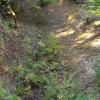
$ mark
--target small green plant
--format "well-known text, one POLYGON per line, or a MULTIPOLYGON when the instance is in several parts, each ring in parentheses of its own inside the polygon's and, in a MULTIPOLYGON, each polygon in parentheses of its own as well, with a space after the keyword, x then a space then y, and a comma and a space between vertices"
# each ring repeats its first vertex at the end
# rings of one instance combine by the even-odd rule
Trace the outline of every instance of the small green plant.
POLYGON ((99 3, 100 5, 100 0, 87 0, 87 3, 83 5, 83 8, 87 8, 87 10, 93 14, 98 15, 100 15, 100 7, 99 3))
POLYGON ((5 95, 6 95, 6 91, 2 88, 0 88, 0 98, 1 100, 4 99, 5 95))
POLYGON ((33 64, 33 68, 41 69, 45 67, 46 66, 46 62, 44 61, 37 61, 33 64))
POLYGON ((70 91, 72 89, 66 90, 69 88, 71 88, 71 83, 70 81, 68 85, 66 84, 65 86, 65 83, 70 80, 69 78, 69 80, 65 80, 65 76, 63 77, 62 78, 63 82, 62 80, 62 84, 61 82, 60 84, 55 73, 57 72, 53 73, 54 72, 50 73, 49 77, 49 81, 46 87, 45 95, 44 96, 44 100, 52 100, 50 99, 55 100, 75 100, 70 98, 74 96, 70 91), (67 88, 66 86, 67 85, 67 88))
POLYGON ((57 43, 57 40, 54 34, 52 33, 48 36, 48 40, 46 44, 42 41, 40 40, 38 43, 39 47, 39 51, 37 52, 39 57, 42 58, 47 58, 48 61, 52 61, 56 60, 57 55, 59 51, 60 47, 57 43))
POLYGON ((0 87, 0 100, 21 100, 18 96, 13 94, 9 94, 6 90, 0 87))
POLYGON ((14 95, 8 95, 10 96, 6 97, 6 100, 20 100, 20 98, 18 96, 14 95))
POLYGON ((44 83, 44 79, 42 79, 42 77, 36 74, 32 71, 32 69, 21 66, 19 66, 15 68, 14 66, 13 72, 15 73, 16 87, 16 92, 18 95, 22 95, 28 92, 33 88, 31 87, 35 87, 35 85, 39 86, 37 85, 42 84, 44 83))

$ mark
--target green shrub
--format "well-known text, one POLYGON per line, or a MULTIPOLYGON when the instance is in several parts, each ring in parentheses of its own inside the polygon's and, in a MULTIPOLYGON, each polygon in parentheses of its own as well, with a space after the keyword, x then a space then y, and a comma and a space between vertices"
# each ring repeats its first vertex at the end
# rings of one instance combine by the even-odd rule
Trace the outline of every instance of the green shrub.
POLYGON ((46 66, 46 62, 44 61, 37 61, 33 64, 33 68, 41 69, 45 67, 46 66))
POLYGON ((100 0, 87 0, 87 3, 82 6, 87 9, 87 10, 93 14, 98 15, 100 15, 100 7, 99 3, 100 5, 100 0))
POLYGON ((2 88, 0 88, 0 99, 3 100, 4 99, 6 95, 6 91, 2 88))
POLYGON ((48 36, 48 40, 46 44, 42 41, 40 40, 38 43, 39 47, 39 51, 37 52, 39 57, 44 57, 44 56, 48 58, 49 62, 51 59, 53 62, 54 58, 56 60, 57 55, 59 51, 60 47, 57 43, 57 40, 54 34, 52 33, 48 36))
POLYGON ((0 100, 21 100, 18 96, 13 94, 9 94, 6 90, 0 87, 0 100))
POLYGON ((37 85, 38 86, 40 84, 44 84, 44 82, 45 80, 41 78, 43 77, 36 74, 32 71, 32 69, 26 67, 20 66, 17 67, 14 67, 13 70, 14 75, 15 74, 16 88, 16 93, 19 95, 23 95, 31 90, 33 86, 37 85))
POLYGON ((6 97, 6 100, 20 100, 20 98, 18 96, 14 95, 8 95, 10 96, 6 97))

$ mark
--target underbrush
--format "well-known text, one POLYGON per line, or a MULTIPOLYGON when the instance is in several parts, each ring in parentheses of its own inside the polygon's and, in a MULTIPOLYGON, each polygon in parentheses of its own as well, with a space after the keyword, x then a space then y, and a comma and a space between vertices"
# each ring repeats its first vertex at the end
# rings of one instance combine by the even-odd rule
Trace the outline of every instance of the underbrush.
POLYGON ((100 13, 100 0, 87 0, 86 4, 82 5, 84 6, 82 7, 86 9, 93 14, 98 15, 99 17, 100 13))
POLYGON ((22 100, 15 94, 11 94, 9 93, 4 89, 0 87, 0 100, 22 100))
MULTIPOLYGON (((98 94, 94 91, 89 94, 86 94, 81 88, 81 86, 79 80, 76 78, 77 74, 75 71, 74 73, 64 70, 62 70, 62 67, 59 61, 58 62, 59 56, 60 47, 54 34, 50 33, 50 35, 48 35, 47 41, 44 41, 43 37, 39 38, 37 43, 36 44, 36 48, 33 48, 33 46, 34 36, 30 35, 22 36, 16 31, 9 30, 9 32, 7 32, 8 30, 8 28, 6 28, 7 30, 6 32, 4 28, 1 32, 2 34, 0 38, 0 39, 2 51, 1 54, 2 55, 0 63, 3 65, 4 65, 5 57, 7 57, 5 60, 11 62, 8 64, 7 62, 6 65, 9 69, 8 72, 13 76, 16 88, 13 91, 14 94, 11 94, 10 91, 8 93, 5 89, 1 88, 0 91, 0 100, 20 100, 22 96, 30 94, 34 91, 32 90, 41 89, 42 89, 42 99, 45 100, 97 100, 98 94)), ((97 85, 97 88, 99 88, 99 70, 97 70, 95 75, 94 80, 97 85)), ((99 66, 99 62, 97 59, 97 66, 99 66)))

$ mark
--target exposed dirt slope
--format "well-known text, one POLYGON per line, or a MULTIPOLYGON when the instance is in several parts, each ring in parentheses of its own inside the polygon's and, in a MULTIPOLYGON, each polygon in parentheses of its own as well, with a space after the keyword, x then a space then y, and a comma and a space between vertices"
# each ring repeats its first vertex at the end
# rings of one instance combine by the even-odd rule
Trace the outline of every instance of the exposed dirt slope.
MULTIPOLYGON (((61 51, 59 55, 59 60, 62 65, 62 69, 64 70, 68 70, 72 72, 76 71, 78 73, 77 77, 78 77, 81 84, 82 89, 87 92, 91 92, 91 90, 93 90, 95 84, 93 82, 91 78, 95 73, 95 63, 96 57, 100 52, 100 33, 99 35, 100 27, 98 26, 96 26, 92 24, 85 24, 86 20, 87 17, 91 16, 88 12, 84 11, 79 5, 73 4, 68 3, 70 2, 65 2, 64 5, 50 5, 46 7, 43 8, 43 11, 45 15, 45 17, 41 18, 44 20, 38 20, 41 21, 37 23, 35 22, 34 24, 34 20, 36 17, 32 18, 33 13, 31 11, 27 12, 29 13, 29 16, 28 17, 23 19, 19 19, 19 24, 20 22, 19 28, 21 28, 17 30, 21 30, 21 34, 24 35, 29 35, 34 34, 34 39, 36 39, 36 43, 37 39, 36 38, 43 33, 45 37, 52 32, 55 33, 56 37, 57 37, 60 45, 62 45, 61 51), (23 23, 22 25, 20 24, 23 23), (33 23, 32 21, 33 19, 33 23), (44 22, 45 20, 45 24, 44 22), (30 16, 32 17, 29 17, 30 16), (36 24, 38 25, 35 25, 36 24)), ((35 94, 34 96, 34 100, 41 100, 40 97, 41 96, 35 97, 35 94)), ((36 96, 41 94, 41 92, 38 92, 36 96)), ((22 15, 20 13, 19 17, 21 18, 22 15)), ((36 44, 34 43, 34 48, 36 44)), ((29 7, 28 11, 30 9, 29 7)), ((37 89, 36 93, 38 91, 37 89)), ((33 97, 33 94, 32 95, 33 97)))

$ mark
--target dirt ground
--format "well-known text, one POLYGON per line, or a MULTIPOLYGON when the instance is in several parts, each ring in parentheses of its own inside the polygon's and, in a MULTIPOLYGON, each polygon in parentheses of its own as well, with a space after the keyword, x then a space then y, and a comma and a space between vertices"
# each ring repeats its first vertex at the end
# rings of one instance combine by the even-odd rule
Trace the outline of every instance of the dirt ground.
MULTIPOLYGON (((61 50, 59 56, 59 60, 62 65, 62 69, 67 70, 69 70, 73 72, 75 71, 78 73, 77 76, 81 84, 82 89, 87 93, 92 91, 94 89, 95 85, 92 80, 92 77, 95 73, 95 69, 96 57, 99 53, 100 55, 100 26, 97 26, 92 23, 86 24, 86 19, 91 16, 92 16, 91 14, 80 7, 80 5, 72 4, 68 3, 70 2, 66 2, 62 5, 50 5, 46 7, 43 8, 43 11, 46 17, 39 23, 37 23, 37 25, 32 24, 30 20, 28 23, 25 18, 21 23, 19 20, 20 26, 19 24, 20 29, 22 34, 33 34, 35 35, 34 39, 36 39, 36 37, 42 33, 44 33, 45 38, 49 34, 53 32, 56 36, 60 45, 61 45, 61 50), (23 23, 24 20, 24 24, 23 23), (44 22, 45 20, 45 24, 44 22), (22 26, 21 24, 22 22, 22 26), (26 21, 26 24, 25 22, 26 21)), ((37 99, 35 100, 39 100, 41 99, 37 99)))
POLYGON ((46 8, 44 8, 44 10, 48 17, 48 24, 44 25, 41 25, 40 23, 40 28, 43 32, 47 33, 47 35, 53 32, 56 36, 58 39, 59 43, 62 47, 59 57, 60 61, 62 61, 62 67, 64 64, 64 67, 62 68, 70 70, 73 72, 76 71, 78 72, 78 76, 83 90, 87 92, 91 92, 93 89, 95 85, 91 79, 95 73, 95 65, 96 57, 99 53, 100 55, 100 26, 96 26, 92 24, 94 23, 86 23, 86 19, 89 17, 93 16, 88 12, 81 8, 80 5, 72 4, 68 3, 70 2, 66 2, 62 5, 55 5, 57 6, 50 5, 46 8))

